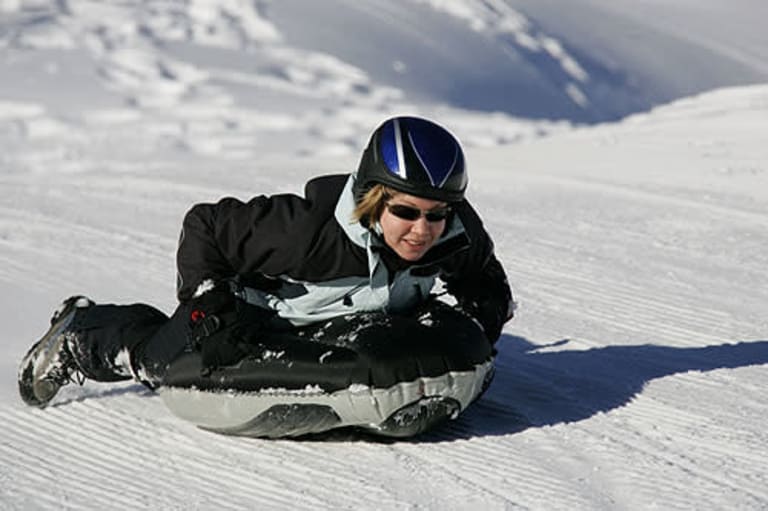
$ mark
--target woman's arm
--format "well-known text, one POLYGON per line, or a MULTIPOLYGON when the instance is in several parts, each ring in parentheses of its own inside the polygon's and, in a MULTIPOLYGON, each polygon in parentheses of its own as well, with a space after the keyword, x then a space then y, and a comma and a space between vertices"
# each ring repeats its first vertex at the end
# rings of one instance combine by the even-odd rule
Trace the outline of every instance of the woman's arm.
POLYGON ((465 200, 457 208, 457 212, 470 240, 470 247, 458 257, 456 262, 443 277, 445 281, 448 292, 455 297, 460 307, 479 322, 491 342, 497 342, 504 324, 513 316, 515 304, 505 271, 494 253, 494 245, 483 225, 481 219, 470 205, 465 200))
POLYGON ((177 255, 177 296, 183 303, 191 298, 200 284, 207 280, 219 281, 241 275, 262 273, 270 275, 278 275, 300 263, 301 230, 294 229, 307 215, 311 204, 298 196, 285 194, 270 197, 259 196, 246 203, 233 198, 225 198, 215 204, 197 204, 185 215, 177 255))
POLYGON ((447 284, 448 291, 457 298, 459 307, 476 319, 480 324, 491 342, 495 343, 500 336, 504 324, 513 317, 515 305, 505 272, 495 255, 491 254, 489 259, 479 272, 472 272, 460 278, 449 280, 447 284))

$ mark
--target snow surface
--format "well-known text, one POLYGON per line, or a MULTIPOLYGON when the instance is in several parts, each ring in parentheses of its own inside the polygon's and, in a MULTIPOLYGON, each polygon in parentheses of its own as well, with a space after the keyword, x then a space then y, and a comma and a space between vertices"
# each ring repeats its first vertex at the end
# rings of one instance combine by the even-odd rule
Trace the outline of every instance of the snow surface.
POLYGON ((765 1, 489 0, 477 3, 445 0, 203 1, 0 0, 0 307, 2 318, 0 377, 0 509, 768 509, 768 396, 768 273, 768 84, 765 1), (63 297, 82 292, 100 302, 148 302, 170 313, 174 306, 174 255, 181 217, 194 202, 299 190, 310 175, 352 170, 368 134, 384 117, 396 113, 423 114, 441 120, 465 142, 471 175, 470 197, 486 221, 521 305, 500 341, 496 380, 486 395, 455 421, 415 441, 380 442, 348 435, 301 441, 228 438, 195 429, 168 413, 159 397, 132 383, 70 386, 44 412, 25 407, 16 394, 16 366, 63 297), (578 124, 621 118, 613 124, 578 124))

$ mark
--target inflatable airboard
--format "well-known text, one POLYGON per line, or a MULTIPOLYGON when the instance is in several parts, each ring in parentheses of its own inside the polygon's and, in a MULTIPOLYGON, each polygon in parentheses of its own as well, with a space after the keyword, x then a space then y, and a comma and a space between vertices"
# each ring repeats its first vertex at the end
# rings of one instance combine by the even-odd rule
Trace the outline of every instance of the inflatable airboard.
POLYGON ((403 316, 369 313, 341 317, 322 325, 291 332, 271 332, 248 345, 241 360, 234 364, 212 370, 204 368, 199 352, 185 353, 171 365, 160 393, 165 403, 174 414, 205 429, 225 434, 261 437, 299 436, 344 427, 357 427, 382 436, 405 437, 418 434, 447 419, 454 419, 474 401, 487 386, 493 374, 493 349, 476 322, 442 303, 416 316, 403 316))

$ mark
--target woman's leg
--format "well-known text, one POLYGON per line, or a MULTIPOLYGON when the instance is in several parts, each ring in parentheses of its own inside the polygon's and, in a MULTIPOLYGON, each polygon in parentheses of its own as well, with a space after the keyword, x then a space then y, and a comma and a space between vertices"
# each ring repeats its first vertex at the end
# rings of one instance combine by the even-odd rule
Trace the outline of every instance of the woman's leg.
POLYGON ((155 390, 162 383, 170 363, 186 350, 191 349, 190 342, 190 307, 186 305, 179 305, 171 317, 149 335, 144 337, 134 347, 131 352, 131 367, 134 378, 150 388, 155 390))
POLYGON ((70 327, 71 339, 68 346, 80 371, 88 379, 105 382, 127 380, 136 376, 133 361, 133 353, 137 347, 155 335, 170 319, 156 308, 145 304, 117 305, 106 304, 92 306, 82 310, 77 313, 70 327))
POLYGON ((62 386, 70 382, 91 379, 97 381, 120 381, 139 377, 141 368, 136 353, 143 353, 143 347, 169 324, 169 317, 155 308, 144 304, 122 305, 98 305, 85 297, 77 296, 66 300, 52 318, 49 330, 29 351, 22 361, 19 372, 19 388, 22 399, 28 404, 40 407, 46 406, 62 386))

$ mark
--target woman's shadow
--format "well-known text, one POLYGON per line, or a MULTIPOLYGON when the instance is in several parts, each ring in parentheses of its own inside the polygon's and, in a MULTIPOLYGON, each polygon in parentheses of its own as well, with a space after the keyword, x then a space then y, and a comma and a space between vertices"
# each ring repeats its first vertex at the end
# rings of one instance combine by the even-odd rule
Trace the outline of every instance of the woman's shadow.
POLYGON ((587 350, 563 350, 566 340, 547 346, 537 346, 522 337, 504 335, 499 344, 499 353, 496 360, 496 374, 489 390, 456 421, 452 421, 428 435, 435 440, 510 434, 530 428, 580 421, 625 405, 641 392, 646 384, 654 379, 690 371, 707 371, 764 364, 768 364, 768 341, 764 340, 700 347, 687 348, 652 345, 609 346, 587 350))

